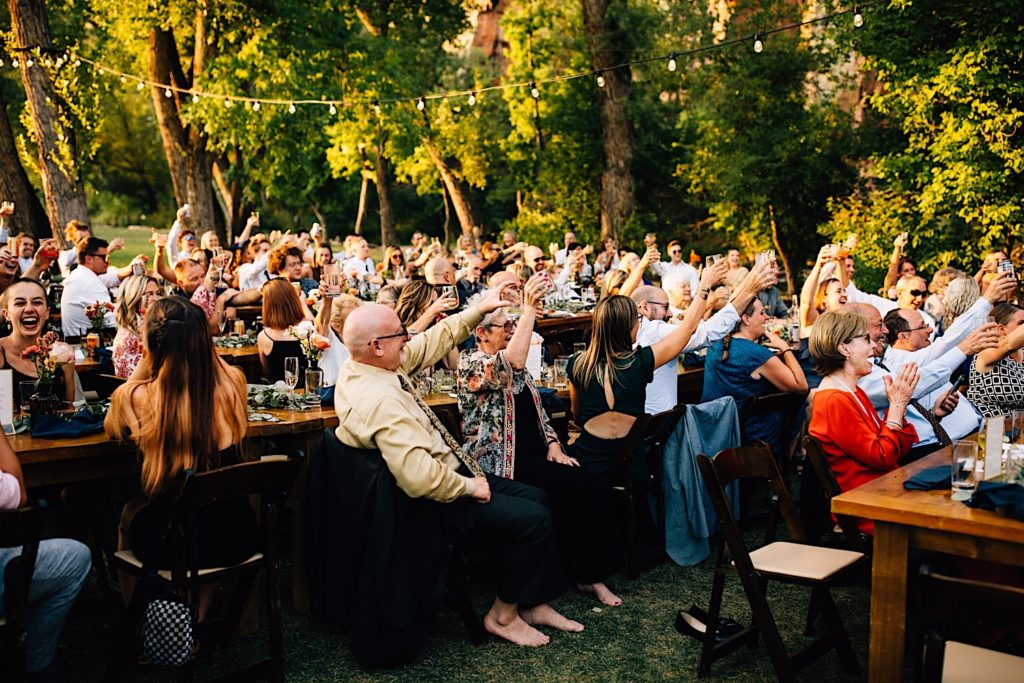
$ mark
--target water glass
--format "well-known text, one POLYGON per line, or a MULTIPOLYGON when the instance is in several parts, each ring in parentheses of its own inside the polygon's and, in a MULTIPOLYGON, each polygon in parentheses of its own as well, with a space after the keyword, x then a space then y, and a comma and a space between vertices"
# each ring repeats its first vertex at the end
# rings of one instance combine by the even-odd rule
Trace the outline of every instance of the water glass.
POLYGON ((1020 443, 1024 442, 1024 410, 1012 410, 1010 418, 1012 426, 1011 429, 1012 434, 1011 439, 1011 443, 1020 443))
POLYGON ((416 388, 417 392, 421 397, 425 397, 433 393, 433 381, 431 377, 427 376, 422 376, 416 383, 416 388))
POLYGON ((298 383, 299 373, 299 361, 298 357, 287 357, 284 359, 283 372, 283 377, 285 383, 293 393, 295 388, 298 383))
POLYGON ((19 405, 22 415, 28 415, 30 410, 30 399, 33 394, 36 393, 34 381, 21 381, 18 386, 19 392, 19 405))
POLYGON ((568 358, 559 358, 554 360, 553 377, 555 388, 559 389, 563 389, 567 387, 568 380, 567 375, 567 370, 568 358))
POLYGON ((340 268, 337 264, 328 264, 323 267, 323 274, 324 282, 327 288, 327 297, 335 298, 341 295, 342 276, 340 268))
POLYGON ((1011 444, 1007 450, 1006 475, 1005 481, 1008 483, 1015 483, 1024 485, 1024 445, 1016 444, 1011 444))
POLYGON ((323 385, 323 371, 318 368, 307 368, 305 371, 305 388, 304 401, 307 407, 314 408, 319 408, 321 404, 321 397, 319 392, 323 385))
POLYGON ((952 500, 963 501, 971 497, 977 485, 976 470, 979 449, 978 442, 959 440, 952 443, 951 474, 952 500))

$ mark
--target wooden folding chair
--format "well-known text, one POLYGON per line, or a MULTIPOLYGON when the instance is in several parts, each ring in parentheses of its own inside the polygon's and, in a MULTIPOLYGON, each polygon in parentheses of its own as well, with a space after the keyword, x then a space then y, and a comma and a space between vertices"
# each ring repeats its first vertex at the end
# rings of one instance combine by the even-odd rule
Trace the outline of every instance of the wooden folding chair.
POLYGON ((807 392, 799 393, 780 392, 759 396, 749 396, 743 403, 739 412, 739 419, 741 431, 741 443, 746 446, 751 445, 751 439, 746 430, 748 418, 776 414, 782 415, 780 434, 783 441, 783 450, 777 453, 773 452, 781 472, 788 478, 792 465, 793 456, 799 441, 799 435, 794 433, 794 425, 807 397, 807 392))
POLYGON ((1024 609, 1024 589, 1003 585, 946 576, 932 572, 927 565, 921 567, 915 586, 924 627, 924 646, 922 659, 921 680, 925 683, 968 681, 972 683, 1016 683, 1024 679, 1024 657, 1001 651, 978 639, 982 633, 990 634, 1000 627, 1011 634, 1019 630, 1024 609))
POLYGON ((686 407, 681 404, 669 410, 653 415, 645 414, 638 418, 627 435, 608 474, 614 490, 623 496, 626 513, 627 576, 632 579, 638 575, 642 565, 651 563, 654 558, 660 559, 664 552, 664 501, 662 489, 662 450, 675 428, 686 407), (644 511, 645 518, 652 516, 648 504, 649 496, 657 501, 653 516, 654 529, 659 540, 653 547, 641 553, 638 540, 640 535, 638 507, 644 511))
POLYGON ((829 589, 831 584, 864 559, 863 553, 807 545, 796 511, 778 468, 767 446, 726 449, 713 457, 699 456, 698 463, 717 515, 724 540, 718 550, 706 631, 698 673, 699 677, 707 677, 713 662, 745 644, 753 645, 757 633, 763 638, 778 679, 791 682, 798 670, 831 649, 836 649, 844 669, 853 673, 859 672, 857 661, 829 589), (811 588, 813 602, 825 619, 828 631, 820 639, 793 656, 788 655, 766 598, 768 580, 807 586, 811 588), (752 551, 748 549, 728 501, 725 488, 731 483, 743 479, 767 480, 771 501, 785 521, 790 541, 775 541, 775 524, 769 524, 764 545, 752 551), (726 574, 737 573, 752 610, 754 624, 716 643, 726 574))
POLYGON ((5 613, 0 616, 0 660, 3 664, 4 674, 11 676, 11 681, 23 681, 26 676, 26 643, 27 639, 26 618, 28 598, 40 542, 42 512, 38 507, 30 506, 16 510, 0 512, 0 547, 7 548, 22 547, 21 555, 9 561, 4 569, 4 595, 5 613))
MULTIPOLYGON (((811 436, 805 436, 804 443, 805 451, 814 473, 824 504, 823 508, 817 507, 823 511, 823 521, 828 527, 832 528, 831 499, 841 493, 837 480, 829 465, 819 442, 811 436)), ((857 526, 856 519, 848 515, 835 515, 846 548, 869 555, 872 547, 871 540, 861 533, 857 526)), ((815 508, 815 504, 805 498, 802 501, 802 510, 806 511, 810 508, 815 508)))
MULTIPOLYGON (((280 591, 278 573, 277 505, 289 495, 300 465, 298 459, 270 456, 261 460, 234 465, 187 477, 168 536, 171 543, 171 570, 159 570, 145 565, 128 549, 114 554, 114 567, 140 579, 129 603, 122 630, 115 642, 107 678, 118 681, 124 661, 132 651, 124 645, 135 641, 135 633, 150 599, 170 594, 178 601, 190 605, 194 617, 198 606, 200 587, 233 579, 237 582, 226 616, 219 624, 205 624, 212 629, 209 638, 204 637, 204 647, 212 640, 224 645, 229 641, 239 621, 258 573, 264 570, 270 656, 222 677, 239 680, 262 676, 274 681, 284 681, 284 657, 280 591), (199 569, 196 542, 200 509, 216 502, 258 496, 260 541, 258 551, 241 563, 230 567, 199 569), (151 585, 159 586, 159 591, 149 589, 151 585), (220 627, 215 634, 212 630, 215 625, 220 627)), ((192 681, 193 667, 191 661, 178 669, 178 681, 192 681)))

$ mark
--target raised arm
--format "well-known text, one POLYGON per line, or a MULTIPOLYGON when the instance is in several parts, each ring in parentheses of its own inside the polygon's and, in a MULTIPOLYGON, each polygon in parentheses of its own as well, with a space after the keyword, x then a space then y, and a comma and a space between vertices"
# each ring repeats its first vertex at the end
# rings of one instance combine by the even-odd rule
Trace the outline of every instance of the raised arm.
POLYGON ((898 268, 900 260, 903 254, 903 250, 907 242, 906 233, 901 233, 894 241, 894 248, 888 266, 883 285, 884 289, 887 290, 895 285, 899 277, 898 268))
POLYGON ((712 266, 705 268, 701 277, 698 289, 685 313, 682 321, 672 333, 651 346, 654 357, 655 367, 659 367, 677 357, 683 351, 704 315, 710 290, 720 282, 726 275, 728 271, 728 263, 723 259, 712 266))
POLYGON ((630 296, 635 289, 642 283, 643 276, 647 268, 652 264, 660 261, 660 254, 656 247, 649 247, 637 265, 629 275, 619 290, 619 294, 623 296, 630 296))
POLYGON ((813 300, 817 290, 822 267, 830 260, 831 245, 824 245, 819 251, 818 257, 801 290, 800 309, 801 327, 809 329, 816 319, 818 314, 814 307, 813 300))

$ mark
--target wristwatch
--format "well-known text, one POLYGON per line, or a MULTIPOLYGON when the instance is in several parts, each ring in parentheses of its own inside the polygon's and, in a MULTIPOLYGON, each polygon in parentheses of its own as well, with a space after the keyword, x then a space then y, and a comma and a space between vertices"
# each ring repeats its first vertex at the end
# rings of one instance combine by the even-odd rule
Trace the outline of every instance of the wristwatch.
POLYGON ((698 290, 698 297, 704 300, 708 299, 711 290, 704 288, 698 290))

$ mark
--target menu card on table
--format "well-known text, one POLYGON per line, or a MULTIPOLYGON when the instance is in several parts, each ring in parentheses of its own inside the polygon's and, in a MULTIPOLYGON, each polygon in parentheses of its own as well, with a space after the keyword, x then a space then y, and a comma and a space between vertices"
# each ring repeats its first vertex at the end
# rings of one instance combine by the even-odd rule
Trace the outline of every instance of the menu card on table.
POLYGON ((10 369, 0 370, 0 423, 5 434, 10 435, 14 435, 13 414, 13 383, 12 372, 10 369))

